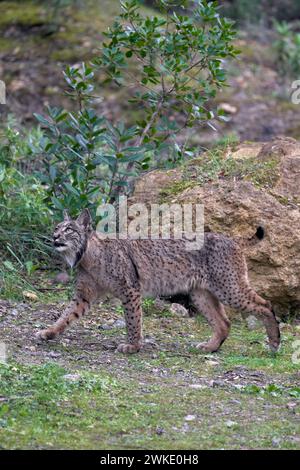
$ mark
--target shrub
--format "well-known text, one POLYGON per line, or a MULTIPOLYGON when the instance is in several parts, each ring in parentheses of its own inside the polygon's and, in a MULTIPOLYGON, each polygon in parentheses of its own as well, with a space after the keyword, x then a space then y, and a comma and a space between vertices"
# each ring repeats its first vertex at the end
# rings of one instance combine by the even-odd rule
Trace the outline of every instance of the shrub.
POLYGON ((285 21, 298 20, 299 16, 300 0, 254 0, 250 1, 246 0, 225 0, 220 2, 224 13, 241 24, 246 23, 256 24, 260 22, 263 22, 269 26, 272 26, 273 19, 280 21, 285 21))
POLYGON ((300 33, 294 32, 289 24, 285 22, 275 22, 274 24, 277 35, 277 39, 274 44, 274 48, 276 56, 276 65, 280 74, 284 77, 295 78, 299 78, 300 70, 300 33))
MULTIPOLYGON (((105 201, 114 201, 119 193, 128 191, 130 179, 138 173, 154 165, 161 156, 167 160, 171 153, 173 163, 193 155, 193 150, 188 147, 186 139, 181 143, 188 129, 197 129, 204 124, 211 125, 211 120, 218 116, 209 107, 208 102, 227 81, 223 62, 230 57, 235 57, 237 51, 231 44, 234 34, 232 23, 219 15, 216 2, 195 1, 192 13, 186 16, 171 10, 175 2, 159 1, 163 14, 151 17, 142 16, 139 9, 140 3, 136 0, 121 2, 122 12, 107 33, 100 55, 89 64, 83 64, 79 67, 68 67, 65 71, 69 97, 76 100, 78 110, 70 112, 63 109, 48 109, 48 116, 35 115, 47 132, 47 139, 42 138, 40 147, 46 172, 39 174, 47 189, 47 204, 60 211, 67 206, 74 215, 86 206, 94 211, 99 204, 105 201), (96 73, 104 83, 109 81, 120 87, 134 87, 135 91, 129 102, 139 109, 142 116, 130 128, 122 121, 115 123, 109 122, 97 113, 93 102, 96 73)), ((190 2, 180 2, 182 8, 190 2)))
POLYGON ((13 119, 9 117, 8 123, 2 127, 0 143, 0 241, 2 256, 12 256, 22 266, 30 258, 45 258, 47 254, 47 249, 44 243, 51 226, 51 212, 45 201, 46 192, 38 178, 29 173, 34 166, 34 148, 40 141, 42 134, 39 130, 35 130, 22 133, 13 119))

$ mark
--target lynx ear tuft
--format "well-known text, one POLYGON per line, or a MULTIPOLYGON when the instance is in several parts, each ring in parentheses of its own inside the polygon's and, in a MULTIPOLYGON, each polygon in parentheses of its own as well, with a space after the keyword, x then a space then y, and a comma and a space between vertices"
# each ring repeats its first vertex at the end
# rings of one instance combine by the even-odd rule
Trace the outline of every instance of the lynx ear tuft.
POLYGON ((77 223, 85 228, 91 228, 92 224, 92 220, 91 215, 88 209, 84 209, 77 219, 76 221, 77 223))
POLYGON ((70 221, 71 219, 71 218, 67 210, 66 209, 63 211, 64 221, 70 221))

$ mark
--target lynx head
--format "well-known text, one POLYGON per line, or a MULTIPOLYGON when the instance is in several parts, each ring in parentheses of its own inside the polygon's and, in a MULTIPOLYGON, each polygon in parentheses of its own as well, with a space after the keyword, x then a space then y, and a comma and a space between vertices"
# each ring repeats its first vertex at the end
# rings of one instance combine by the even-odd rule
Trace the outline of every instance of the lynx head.
POLYGON ((65 210, 64 213, 64 220, 56 226, 53 235, 53 243, 55 248, 58 252, 62 253, 70 267, 74 267, 79 262, 83 255, 87 245, 87 239, 92 230, 92 220, 88 209, 85 209, 76 220, 73 220, 65 210))

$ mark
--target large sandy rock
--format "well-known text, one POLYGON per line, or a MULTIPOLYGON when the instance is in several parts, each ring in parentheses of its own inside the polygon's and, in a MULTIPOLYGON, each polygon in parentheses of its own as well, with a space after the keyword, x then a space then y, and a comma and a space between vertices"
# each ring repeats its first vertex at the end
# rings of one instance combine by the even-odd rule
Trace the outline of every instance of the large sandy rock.
MULTIPOLYGON (((232 158, 239 160, 251 159, 251 162, 265 161, 271 165, 268 170, 272 177, 261 186, 246 178, 226 177, 222 175, 210 182, 198 185, 197 180, 186 181, 186 168, 163 172, 155 171, 144 176, 137 182, 132 200, 136 202, 162 202, 164 195, 169 194, 165 199, 171 202, 198 202, 204 204, 206 230, 224 233, 233 236, 251 236, 258 225, 264 225, 267 237, 259 244, 247 251, 250 282, 260 294, 274 303, 277 314, 294 314, 300 312, 300 152, 300 145, 292 139, 282 138, 266 143, 242 144, 233 151, 224 151, 224 158, 232 158)), ((201 158, 189 163, 194 169, 201 164, 201 158)))

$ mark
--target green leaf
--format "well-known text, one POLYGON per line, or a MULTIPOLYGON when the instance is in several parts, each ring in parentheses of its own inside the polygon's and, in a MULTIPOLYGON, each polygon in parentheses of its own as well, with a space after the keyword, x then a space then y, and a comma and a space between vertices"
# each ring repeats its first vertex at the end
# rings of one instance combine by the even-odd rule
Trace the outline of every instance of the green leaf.
POLYGON ((3 263, 7 270, 8 269, 10 271, 15 271, 15 267, 14 267, 13 263, 7 260, 6 259, 3 263))
POLYGON ((37 113, 33 113, 34 117, 45 127, 50 128, 48 127, 52 126, 52 123, 43 116, 37 113))
POLYGON ((62 203, 54 196, 53 197, 52 195, 51 200, 54 206, 58 209, 62 211, 63 209, 64 211, 64 207, 62 203))
POLYGON ((64 183, 64 187, 71 193, 78 197, 80 196, 80 192, 70 184, 68 183, 64 183))

